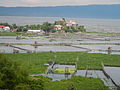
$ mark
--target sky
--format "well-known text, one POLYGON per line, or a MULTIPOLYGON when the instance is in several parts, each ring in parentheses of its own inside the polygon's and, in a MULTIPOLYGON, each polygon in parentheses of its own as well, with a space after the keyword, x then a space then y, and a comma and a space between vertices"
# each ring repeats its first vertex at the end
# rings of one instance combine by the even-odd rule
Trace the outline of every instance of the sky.
POLYGON ((0 6, 13 7, 19 6, 23 6, 27 7, 30 6, 28 7, 41 6, 74 6, 78 5, 76 6, 81 5, 86 5, 101 4, 120 4, 120 0, 0 0, 0 6))

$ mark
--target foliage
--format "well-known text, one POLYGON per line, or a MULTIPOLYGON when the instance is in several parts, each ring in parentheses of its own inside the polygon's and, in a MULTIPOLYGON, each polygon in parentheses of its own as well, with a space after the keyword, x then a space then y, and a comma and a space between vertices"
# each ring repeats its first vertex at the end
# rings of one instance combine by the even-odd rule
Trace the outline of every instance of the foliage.
POLYGON ((46 83, 45 82, 45 86, 44 90, 109 90, 108 87, 104 86, 103 82, 99 79, 93 78, 89 78, 77 76, 72 77, 71 79, 65 80, 57 81, 46 83))
POLYGON ((34 76, 31 78, 36 79, 40 79, 44 81, 42 82, 48 82, 52 81, 52 78, 47 77, 40 75, 38 76, 34 76))
POLYGON ((0 36, 16 36, 18 34, 15 32, 0 32, 0 36))
POLYGON ((9 59, 5 57, 1 54, 0 55, 0 89, 4 89, 15 90, 43 90, 43 85, 44 81, 42 77, 42 79, 34 79, 28 78, 28 74, 25 68, 26 67, 23 67, 16 63, 16 62, 9 59))
POLYGON ((84 26, 79 26, 78 29, 78 31, 85 32, 86 32, 86 30, 84 26))
POLYGON ((16 62, 9 59, 8 59, 1 54, 0 55, 0 89, 7 89, 14 90, 16 86, 20 83, 23 83, 27 81, 27 77, 28 75, 26 71, 22 68, 20 68, 18 64, 16 62))
POLYGON ((76 52, 55 52, 57 53, 53 52, 51 53, 49 52, 43 52, 39 53, 32 53, 28 54, 28 53, 10 54, 4 54, 8 57, 22 64, 21 65, 21 66, 25 66, 29 68, 30 69, 29 73, 32 74, 36 74, 45 73, 47 66, 43 65, 49 62, 47 61, 55 61, 59 63, 72 62, 76 62, 77 64, 77 69, 85 69, 89 66, 90 68, 88 69, 102 69, 101 62, 102 62, 106 65, 116 66, 120 66, 120 55, 115 55, 99 54, 88 53, 76 52))
POLYGON ((53 29, 53 27, 51 23, 45 22, 41 25, 41 29, 47 34, 53 29))
POLYGON ((28 83, 30 90, 43 90, 44 88, 43 84, 45 83, 40 79, 34 79, 29 81, 28 82, 28 83))
POLYGON ((54 25, 60 25, 65 26, 66 25, 65 21, 55 21, 54 25))
POLYGON ((7 26, 11 26, 7 23, 0 23, 0 25, 7 26))
POLYGON ((18 26, 17 28, 17 32, 25 32, 29 29, 23 26, 18 26))
POLYGON ((44 22, 41 26, 40 24, 34 25, 36 24, 32 25, 18 26, 15 24, 9 25, 11 24, 5 23, 0 23, 0 25, 8 26, 12 29, 17 29, 17 32, 25 32, 30 29, 33 30, 38 30, 43 29, 41 30, 45 31, 46 34, 49 34, 49 32, 55 33, 57 31, 55 30, 54 29, 54 25, 61 25, 63 30, 66 32, 72 32, 70 33, 75 32, 80 32, 78 31, 82 32, 86 32, 86 30, 84 26, 78 26, 78 24, 70 26, 66 26, 66 22, 64 17, 62 20, 63 21, 55 21, 53 24, 48 22, 44 22))
MULTIPOLYGON (((55 73, 66 73, 64 67, 63 69, 61 68, 57 69, 55 69, 55 73)), ((76 69, 73 68, 69 68, 67 73, 74 73, 76 69)))

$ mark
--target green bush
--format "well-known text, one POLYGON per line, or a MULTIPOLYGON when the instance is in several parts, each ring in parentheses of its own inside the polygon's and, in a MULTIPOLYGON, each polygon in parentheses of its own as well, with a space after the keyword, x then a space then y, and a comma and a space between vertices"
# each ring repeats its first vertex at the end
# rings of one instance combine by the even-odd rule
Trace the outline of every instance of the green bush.
POLYGON ((26 71, 22 68, 20 68, 18 64, 16 62, 9 59, 5 57, 1 54, 0 55, 0 89, 7 89, 14 90, 16 86, 20 83, 23 83, 27 81, 27 77, 28 75, 26 71))

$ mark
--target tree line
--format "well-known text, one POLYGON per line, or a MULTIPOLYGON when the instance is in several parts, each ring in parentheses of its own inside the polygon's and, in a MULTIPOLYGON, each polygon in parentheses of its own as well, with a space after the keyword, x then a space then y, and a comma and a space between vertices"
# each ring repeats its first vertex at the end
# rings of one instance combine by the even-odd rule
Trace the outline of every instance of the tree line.
POLYGON ((16 29, 18 33, 19 32, 25 32, 29 30, 29 29, 34 30, 42 30, 46 33, 48 33, 52 32, 53 33, 59 31, 55 29, 55 25, 61 25, 62 26, 61 30, 67 33, 68 32, 72 32, 70 33, 75 32, 86 32, 86 30, 84 26, 83 25, 81 26, 82 25, 79 26, 78 24, 71 26, 73 25, 69 26, 68 25, 67 27, 65 22, 67 21, 55 21, 54 23, 44 22, 43 24, 39 24, 35 25, 35 24, 32 25, 18 26, 15 24, 9 25, 11 24, 5 23, 0 23, 0 25, 8 26, 12 29, 16 29))

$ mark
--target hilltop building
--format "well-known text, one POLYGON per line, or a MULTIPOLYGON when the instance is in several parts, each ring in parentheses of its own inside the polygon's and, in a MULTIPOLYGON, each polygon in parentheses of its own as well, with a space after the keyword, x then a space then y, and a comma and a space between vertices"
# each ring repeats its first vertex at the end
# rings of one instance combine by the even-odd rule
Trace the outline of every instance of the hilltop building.
POLYGON ((62 25, 54 25, 54 29, 57 30, 62 30, 62 25))
POLYGON ((76 26, 77 25, 75 21, 69 20, 71 21, 66 22, 66 26, 76 26))

